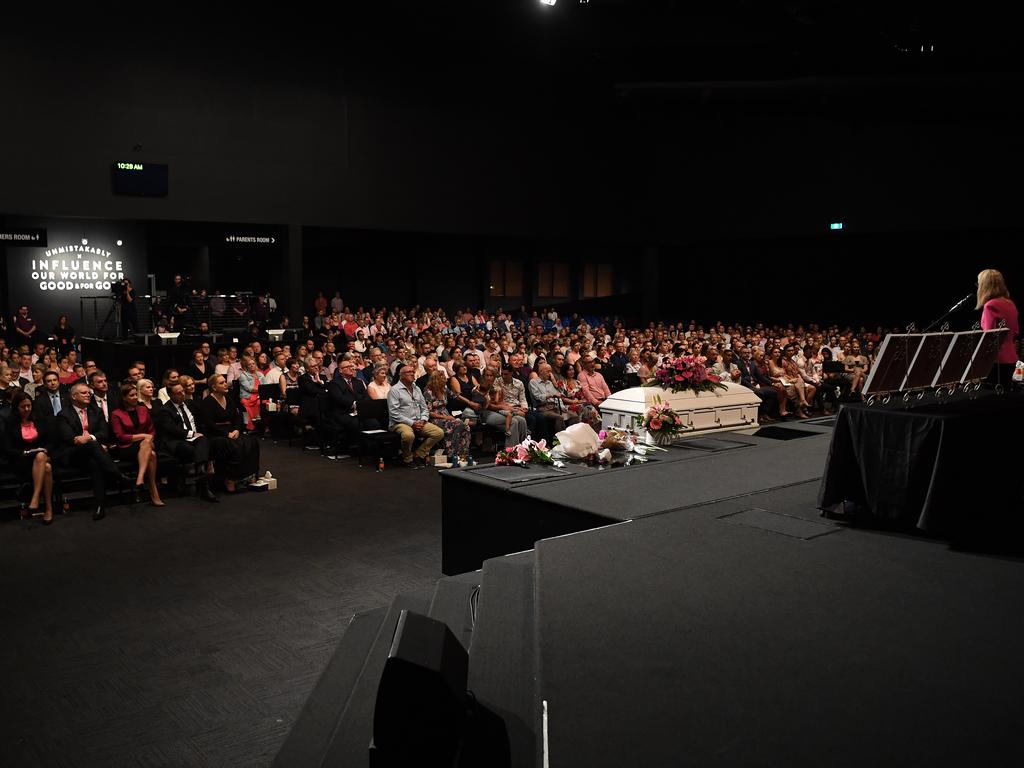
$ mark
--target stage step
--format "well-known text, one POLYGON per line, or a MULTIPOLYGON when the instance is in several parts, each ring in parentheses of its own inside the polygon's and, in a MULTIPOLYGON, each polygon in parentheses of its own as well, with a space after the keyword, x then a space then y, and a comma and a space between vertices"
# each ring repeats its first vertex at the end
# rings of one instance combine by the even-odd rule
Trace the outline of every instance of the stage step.
POLYGON ((437 582, 428 615, 446 624, 465 649, 469 649, 473 632, 473 623, 474 617, 472 607, 474 595, 479 588, 482 580, 482 571, 476 571, 441 579, 437 582))
POLYGON ((505 720, 511 747, 513 768, 528 768, 534 766, 536 757, 535 696, 536 690, 534 588, 534 552, 529 551, 485 560, 476 621, 471 640, 468 687, 479 701, 505 720))
POLYGON ((398 595, 392 602, 370 648, 358 677, 355 681, 343 712, 321 762, 323 768, 331 768, 335 766, 369 766, 368 750, 372 738, 373 716, 377 689, 401 610, 408 610, 424 614, 429 610, 434 589, 420 591, 398 595))
POLYGON ((354 685, 362 670, 367 656, 375 640, 387 613, 387 608, 381 607, 353 616, 335 651, 293 725, 273 764, 277 768, 319 768, 354 685))

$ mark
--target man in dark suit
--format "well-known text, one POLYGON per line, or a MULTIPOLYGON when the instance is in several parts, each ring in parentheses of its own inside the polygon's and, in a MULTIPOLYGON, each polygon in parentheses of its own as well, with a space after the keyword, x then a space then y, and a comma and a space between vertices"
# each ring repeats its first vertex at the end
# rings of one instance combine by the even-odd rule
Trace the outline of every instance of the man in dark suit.
POLYGON ((73 466, 90 471, 93 482, 97 506, 93 515, 94 522, 105 517, 106 483, 108 479, 122 480, 121 473, 103 445, 109 440, 109 426, 96 409, 90 407, 92 397, 90 388, 85 383, 77 383, 71 386, 70 402, 55 418, 57 441, 59 448, 58 460, 65 466, 73 466))
POLYGON ((59 378, 57 372, 47 372, 43 379, 44 388, 38 390, 33 405, 33 419, 45 424, 53 435, 54 420, 62 410, 70 405, 70 401, 67 395, 63 392, 59 382, 59 378))
POLYGON ((110 420, 110 415, 117 406, 109 397, 109 385, 106 374, 97 368, 88 375, 88 379, 89 385, 92 391, 92 398, 91 407, 99 412, 105 421, 109 424, 110 420))
MULTIPOLYGON (((327 433, 324 417, 328 408, 327 383, 320 374, 320 360, 309 356, 306 363, 306 372, 300 376, 298 382, 299 394, 300 416, 307 426, 315 430, 318 436, 319 446, 322 453, 327 443, 327 433)), ((306 446, 314 450, 317 446, 306 446)))
MULTIPOLYGON (((328 404, 328 417, 331 429, 336 445, 332 456, 339 456, 344 453, 344 449, 356 442, 361 428, 358 412, 359 404, 370 400, 365 384, 356 375, 356 363, 351 359, 342 361, 338 368, 338 375, 327 387, 328 404)), ((379 430, 380 426, 367 423, 366 428, 379 430)))
POLYGON ((183 385, 179 383, 168 384, 167 393, 170 399, 167 403, 153 409, 153 417, 161 447, 181 462, 203 464, 206 471, 202 478, 197 484, 197 491, 203 500, 216 503, 220 501, 209 487, 212 474, 209 461, 210 455, 210 445, 208 440, 198 429, 198 422, 191 403, 187 402, 183 385))

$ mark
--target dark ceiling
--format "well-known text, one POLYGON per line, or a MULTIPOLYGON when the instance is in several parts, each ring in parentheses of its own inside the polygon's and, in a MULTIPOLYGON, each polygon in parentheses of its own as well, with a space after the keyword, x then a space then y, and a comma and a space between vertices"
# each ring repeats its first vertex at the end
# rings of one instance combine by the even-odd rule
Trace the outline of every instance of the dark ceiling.
POLYGON ((720 0, 705 4, 667 0, 560 0, 552 7, 533 0, 513 0, 481 2, 437 0, 412 4, 373 3, 371 9, 357 6, 350 17, 355 22, 342 37, 359 52, 379 51, 399 63, 414 55, 421 66, 492 66, 507 69, 541 67, 552 73, 570 73, 621 82, 772 80, 799 77, 1003 71, 1020 69, 1020 32, 1007 3, 973 2, 954 10, 944 3, 897 0, 808 0, 788 2, 777 0, 720 0), (370 22, 367 26, 354 20, 361 17, 370 22))

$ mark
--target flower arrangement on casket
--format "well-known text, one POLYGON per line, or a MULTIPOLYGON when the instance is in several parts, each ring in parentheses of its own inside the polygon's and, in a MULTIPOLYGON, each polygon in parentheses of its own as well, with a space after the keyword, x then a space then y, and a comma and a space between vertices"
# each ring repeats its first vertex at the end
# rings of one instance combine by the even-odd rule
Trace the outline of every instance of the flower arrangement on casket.
POLYGON ((654 386, 669 390, 674 393, 689 391, 697 393, 719 389, 727 389, 718 376, 712 373, 705 365, 706 358, 702 356, 684 356, 676 358, 666 358, 655 371, 655 378, 643 386, 654 386))
POLYGON ((655 395, 654 403, 643 412, 635 417, 636 423, 653 436, 663 439, 672 439, 686 431, 685 423, 679 413, 661 400, 660 396, 655 395))
POLYGON ((528 438, 518 445, 509 447, 497 453, 495 460, 495 465, 517 465, 522 466, 530 463, 543 464, 553 464, 554 462, 545 440, 536 441, 528 438))

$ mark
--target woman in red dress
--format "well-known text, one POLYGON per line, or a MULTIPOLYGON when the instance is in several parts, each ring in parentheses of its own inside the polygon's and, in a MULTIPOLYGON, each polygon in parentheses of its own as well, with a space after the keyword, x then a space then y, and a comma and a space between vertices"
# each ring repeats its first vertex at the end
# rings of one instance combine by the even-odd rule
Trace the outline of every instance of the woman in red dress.
POLYGON ((121 456, 125 458, 134 455, 137 460, 138 470, 134 493, 135 500, 139 501, 144 481, 148 481, 151 505, 158 506, 166 506, 160 497, 157 481, 157 458, 155 444, 155 427, 148 408, 139 403, 139 393, 135 384, 128 383, 121 386, 120 393, 120 406, 111 413, 110 422, 121 456))

